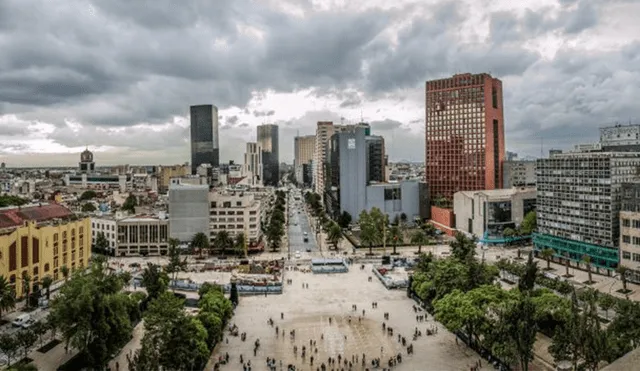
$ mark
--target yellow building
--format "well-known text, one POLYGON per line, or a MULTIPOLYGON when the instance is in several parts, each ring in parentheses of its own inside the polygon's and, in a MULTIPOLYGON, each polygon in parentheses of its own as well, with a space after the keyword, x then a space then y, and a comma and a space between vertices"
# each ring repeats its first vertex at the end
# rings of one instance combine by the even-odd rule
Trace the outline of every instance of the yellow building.
POLYGON ((162 166, 160 169, 158 179, 158 189, 160 193, 167 193, 169 184, 171 178, 176 177, 180 177, 192 174, 191 173, 191 167, 188 165, 175 165, 171 166, 162 166))
POLYGON ((53 204, 0 210, 0 275, 4 276, 10 283, 15 284, 16 297, 22 297, 24 292, 22 278, 24 273, 28 273, 31 278, 31 284, 41 281, 44 276, 51 276, 55 281, 63 279, 62 267, 67 266, 70 275, 73 271, 87 266, 91 253, 91 223, 89 218, 78 219, 67 209, 60 205, 53 204))

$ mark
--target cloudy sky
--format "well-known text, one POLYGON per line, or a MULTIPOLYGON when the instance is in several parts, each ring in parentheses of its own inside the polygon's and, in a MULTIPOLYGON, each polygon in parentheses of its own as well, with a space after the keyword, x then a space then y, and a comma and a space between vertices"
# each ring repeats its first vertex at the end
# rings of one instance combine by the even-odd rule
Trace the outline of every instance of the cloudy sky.
POLYGON ((292 161, 294 135, 313 134, 318 120, 371 121, 374 132, 385 135, 391 160, 424 161, 424 81, 462 72, 488 72, 504 81, 506 148, 522 155, 539 156, 541 147, 569 148, 573 143, 597 141, 597 127, 618 122, 640 122, 640 0, 393 0, 137 0, 0 0, 0 160, 11 166, 44 165, 73 165, 87 144, 95 153, 99 165, 120 163, 143 164, 188 162, 189 158, 188 105, 214 103, 220 108, 221 159, 241 161, 245 142, 255 140, 255 126, 263 122, 280 124, 281 160, 292 161))

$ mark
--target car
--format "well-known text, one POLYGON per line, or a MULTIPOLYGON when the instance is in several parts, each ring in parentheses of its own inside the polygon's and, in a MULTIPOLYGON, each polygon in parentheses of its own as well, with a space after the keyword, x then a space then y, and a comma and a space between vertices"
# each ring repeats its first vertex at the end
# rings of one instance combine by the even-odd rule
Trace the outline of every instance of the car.
POLYGON ((37 320, 33 318, 31 318, 29 319, 21 325, 22 328, 27 329, 31 327, 36 323, 37 323, 37 320))
POLYGON ((14 320, 12 321, 12 325, 15 327, 22 327, 27 321, 31 320, 31 315, 29 314, 23 314, 19 316, 14 320))

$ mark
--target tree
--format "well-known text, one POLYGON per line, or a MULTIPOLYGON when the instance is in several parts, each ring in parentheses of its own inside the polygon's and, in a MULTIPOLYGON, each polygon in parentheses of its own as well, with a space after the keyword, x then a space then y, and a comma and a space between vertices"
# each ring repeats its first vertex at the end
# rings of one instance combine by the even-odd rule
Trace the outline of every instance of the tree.
POLYGON ((131 213, 135 213, 135 208, 138 204, 138 202, 136 196, 130 193, 123 204, 121 209, 124 211, 127 211, 131 213))
POLYGON ((623 286, 623 290, 625 293, 628 292, 627 285, 627 276, 628 270, 627 266, 619 265, 616 270, 619 275, 623 286))
POLYGON ((529 254, 529 257, 524 269, 523 273, 520 277, 518 284, 518 288, 520 292, 529 292, 534 289, 535 283, 538 273, 538 269, 537 262, 534 261, 532 254, 529 254))
POLYGON ((636 348, 640 342, 640 304, 627 300, 621 300, 617 302, 616 310, 617 314, 608 326, 607 331, 611 340, 611 350, 608 361, 611 362, 636 348))
POLYGON ((359 238, 361 243, 369 246, 369 255, 373 255, 372 251, 373 245, 377 245, 380 243, 382 236, 379 229, 377 228, 373 219, 370 213, 363 209, 359 217, 360 233, 359 238))
POLYGON ((338 223, 340 227, 344 229, 348 228, 352 221, 352 216, 347 211, 343 211, 338 219, 338 223))
POLYGON ((605 314, 608 321, 608 311, 614 307, 616 303, 615 299, 610 295, 604 294, 599 296, 599 305, 604 312, 605 310, 605 314))
POLYGON ((343 236, 342 235, 342 231, 340 227, 337 223, 333 222, 331 222, 331 224, 327 232, 327 237, 329 242, 333 245, 334 249, 338 250, 338 247, 339 243, 343 236))
POLYGON ((244 256, 246 257, 248 252, 246 250, 247 246, 246 245, 246 238, 244 233, 241 232, 236 234, 235 238, 234 245, 236 251, 240 252, 239 256, 240 255, 244 256))
POLYGON ((87 212, 87 213, 91 212, 95 212, 97 210, 94 204, 90 202, 85 202, 87 203, 83 203, 81 209, 82 212, 87 212))
POLYGON ((564 253, 564 260, 566 273, 565 271, 565 277, 567 278, 571 277, 570 273, 569 272, 570 260, 570 256, 568 253, 564 253))
POLYGON ((516 231, 514 229, 510 228, 505 228, 503 231, 503 237, 511 238, 515 236, 516 235, 516 231))
POLYGON ((533 349, 538 329, 535 319, 536 313, 536 308, 531 299, 528 292, 520 295, 517 299, 506 302, 503 310, 500 310, 497 332, 500 340, 492 347, 495 354, 504 358, 514 358, 518 360, 520 365, 520 370, 525 371, 529 371, 529 363, 533 358, 534 354, 533 349))
POLYGON ((22 276, 22 288, 25 299, 26 297, 26 302, 25 304, 28 309, 30 305, 30 304, 29 300, 31 291, 31 277, 27 271, 23 271, 22 276))
POLYGON ((199 297, 201 299, 208 293, 213 291, 221 293, 223 293, 223 291, 222 287, 216 284, 212 284, 208 282, 205 282, 205 283, 201 285, 198 291, 199 297))
POLYGON ((147 263, 147 266, 144 270, 142 276, 142 285, 146 290, 149 298, 154 299, 158 297, 166 291, 169 282, 169 278, 166 272, 163 272, 160 267, 161 266, 151 263, 147 263))
POLYGON ((179 243, 178 239, 170 238, 168 242, 169 245, 167 253, 169 261, 165 269, 167 273, 171 275, 171 279, 175 282, 177 280, 177 276, 179 272, 186 271, 187 265, 187 258, 181 259, 180 249, 178 248, 179 243))
POLYGON ((29 329, 25 329, 17 332, 16 335, 16 340, 21 348, 23 349, 23 357, 26 358, 28 354, 31 347, 37 342, 38 336, 34 332, 29 329))
POLYGON ((14 288, 13 286, 9 284, 9 283, 4 276, 0 276, 0 317, 2 313, 11 309, 15 308, 16 300, 14 288))
POLYGON ((208 237, 205 233, 201 232, 197 232, 193 237, 191 242, 191 246, 196 249, 198 250, 198 254, 201 256, 202 255, 202 251, 205 250, 209 249, 210 245, 209 244, 209 239, 208 237))
POLYGON ((0 333, 0 350, 7 356, 7 360, 8 366, 12 366, 11 365, 12 358, 14 358, 20 347, 20 345, 14 335, 6 333, 0 333))
POLYGON ((83 201, 90 200, 96 198, 97 195, 95 191, 93 190, 87 190, 82 193, 78 200, 83 201))
POLYGON ((426 236, 431 238, 436 236, 437 230, 433 224, 429 223, 424 223, 422 226, 423 231, 425 232, 426 236))
POLYGON ((460 232, 456 232, 454 241, 450 242, 450 245, 452 256, 460 261, 464 261, 470 256, 475 256, 475 242, 471 239, 467 238, 464 234, 460 232))
POLYGON ((387 242, 392 244, 393 248, 393 255, 397 255, 397 253, 396 248, 398 243, 404 243, 404 240, 402 232, 398 226, 396 225, 395 225, 391 227, 387 233, 387 242))
POLYGON ((100 231, 99 231, 96 236, 96 241, 94 245, 94 252, 99 253, 97 254, 109 255, 109 243, 105 236, 104 232, 100 231))
POLYGON ((555 250, 551 248, 546 248, 541 251, 541 257, 547 262, 547 266, 546 270, 551 270, 550 264, 551 260, 555 254, 555 250))
POLYGON ((217 234, 215 239, 215 243, 221 250, 222 255, 224 256, 226 255, 226 251, 231 245, 233 241, 228 232, 228 231, 224 230, 220 230, 217 234))
POLYGON ((87 273, 74 275, 60 290, 59 294, 53 299, 49 318, 55 328, 61 332, 67 346, 76 348, 92 369, 102 369, 112 357, 124 344, 130 340, 132 329, 130 314, 138 304, 127 293, 121 292, 124 284, 122 275, 113 273, 108 269, 104 260, 97 259, 93 261, 87 273))
POLYGON ((418 254, 421 254, 421 249, 422 245, 427 244, 428 240, 426 235, 423 231, 417 230, 411 237, 411 243, 414 245, 419 245, 418 254))
POLYGON ((407 222, 407 214, 403 212, 400 215, 400 223, 401 221, 402 225, 405 225, 407 222))
POLYGON ((537 228, 537 221, 536 212, 534 211, 530 211, 525 215, 521 224, 521 228, 520 229, 523 235, 529 235, 533 233, 537 228))
POLYGON ((237 286, 236 282, 231 282, 230 293, 230 300, 234 306, 234 307, 238 305, 239 301, 239 297, 238 293, 237 286))
POLYGON ((65 282, 68 280, 69 276, 69 269, 66 265, 62 265, 60 269, 61 272, 64 278, 65 282))
POLYGON ((588 273, 588 283, 586 284, 590 284, 594 283, 592 279, 591 262, 591 258, 589 255, 585 255, 582 257, 582 261, 586 264, 586 268, 588 273))

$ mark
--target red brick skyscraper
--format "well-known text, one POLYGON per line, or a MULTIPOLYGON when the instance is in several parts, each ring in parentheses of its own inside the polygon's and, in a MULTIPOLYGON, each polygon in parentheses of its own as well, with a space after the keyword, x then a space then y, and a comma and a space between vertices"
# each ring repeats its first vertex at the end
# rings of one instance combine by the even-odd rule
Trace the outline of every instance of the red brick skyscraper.
POLYGON ((466 190, 478 190, 502 188, 502 165, 505 154, 502 85, 501 81, 487 74, 473 74, 466 73, 443 79, 426 82, 426 138, 425 179, 428 184, 431 200, 444 197, 451 201, 455 192, 466 190))

